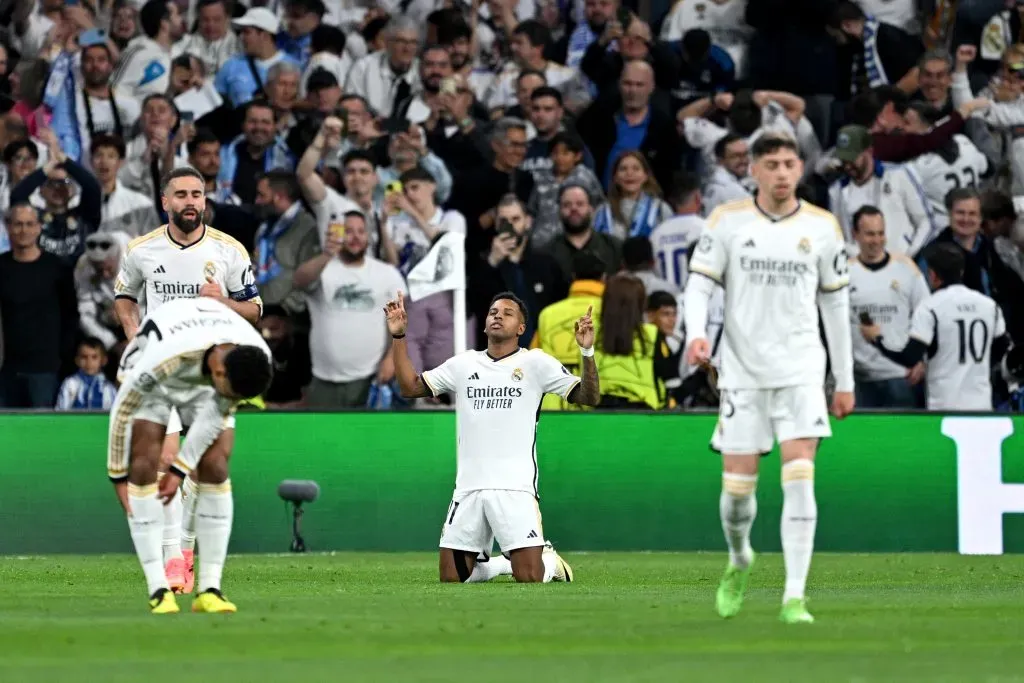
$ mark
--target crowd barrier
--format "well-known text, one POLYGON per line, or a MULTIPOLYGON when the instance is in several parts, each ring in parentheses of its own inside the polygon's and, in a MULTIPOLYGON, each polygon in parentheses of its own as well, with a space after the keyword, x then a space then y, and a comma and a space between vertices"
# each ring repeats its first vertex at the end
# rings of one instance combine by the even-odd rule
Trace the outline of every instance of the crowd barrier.
MULTIPOLYGON (((307 506, 302 526, 309 550, 411 551, 435 549, 455 478, 455 417, 451 412, 395 412, 239 414, 235 452, 231 464, 236 510, 232 552, 285 552, 291 540, 291 514, 275 491, 282 479, 314 479, 321 487, 320 499, 307 506)), ((819 550, 861 552, 936 551, 988 554, 1024 551, 1024 517, 1008 513, 1024 513, 1024 482, 1024 460, 1024 418, 1001 416, 947 416, 924 414, 862 414, 833 425, 835 436, 821 445, 816 476, 819 520, 816 546, 819 550)), ((718 513, 720 462, 706 445, 717 420, 713 415, 657 414, 543 414, 537 440, 544 533, 564 550, 720 550, 723 544, 718 513)), ((129 533, 105 473, 106 415, 0 414, 0 554, 130 552, 129 533)), ((778 550, 781 495, 777 453, 763 459, 758 489, 759 509, 752 542, 760 550, 778 550)))

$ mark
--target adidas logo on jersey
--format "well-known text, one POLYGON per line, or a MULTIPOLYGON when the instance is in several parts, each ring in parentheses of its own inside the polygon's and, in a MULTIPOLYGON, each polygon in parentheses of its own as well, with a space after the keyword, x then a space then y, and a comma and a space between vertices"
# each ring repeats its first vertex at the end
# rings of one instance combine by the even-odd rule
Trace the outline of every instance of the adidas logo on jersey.
POLYGON ((154 271, 154 274, 166 274, 167 271, 163 265, 159 265, 154 271))
POLYGON ((474 373, 467 379, 470 380, 480 380, 479 375, 478 373, 474 373))
POLYGON ((813 425, 817 427, 825 425, 825 421, 822 417, 818 417, 813 425))
POLYGON ((743 245, 744 248, 756 248, 756 245, 753 239, 748 239, 743 245))

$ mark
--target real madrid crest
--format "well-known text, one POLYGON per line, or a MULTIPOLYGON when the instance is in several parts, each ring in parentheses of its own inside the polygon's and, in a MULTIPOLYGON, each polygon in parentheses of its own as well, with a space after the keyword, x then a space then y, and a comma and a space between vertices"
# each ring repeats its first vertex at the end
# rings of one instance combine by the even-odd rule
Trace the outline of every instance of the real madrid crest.
POLYGON ((900 285, 899 281, 895 280, 891 280, 890 288, 894 291, 899 292, 900 290, 900 285))
POLYGON ((211 261, 207 261, 204 265, 203 272, 205 277, 214 278, 216 275, 216 269, 215 264, 211 261))
POLYGON ((797 246, 798 251, 803 254, 809 254, 811 250, 811 244, 808 238, 804 237, 805 238, 801 238, 797 246))
POLYGON ((512 373, 512 379, 517 382, 522 380, 524 375, 523 376, 523 371, 519 368, 515 368, 512 373))
POLYGON ((884 194, 888 195, 892 193, 892 191, 890 183, 888 181, 883 184, 883 188, 882 189, 884 194))

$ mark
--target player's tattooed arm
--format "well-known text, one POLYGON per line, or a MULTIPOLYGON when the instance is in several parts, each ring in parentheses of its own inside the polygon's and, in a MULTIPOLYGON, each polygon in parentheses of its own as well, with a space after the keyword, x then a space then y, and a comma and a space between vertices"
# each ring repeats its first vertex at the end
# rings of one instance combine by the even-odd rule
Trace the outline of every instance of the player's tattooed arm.
POLYGON ((595 407, 600 403, 600 383, 595 358, 591 357, 582 357, 582 373, 581 382, 573 389, 568 398, 570 403, 595 407))

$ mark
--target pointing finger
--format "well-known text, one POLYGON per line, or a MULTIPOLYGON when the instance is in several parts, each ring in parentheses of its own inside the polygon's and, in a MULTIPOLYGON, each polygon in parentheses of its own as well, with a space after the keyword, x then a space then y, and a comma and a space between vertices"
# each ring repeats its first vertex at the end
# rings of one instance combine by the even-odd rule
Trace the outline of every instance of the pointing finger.
POLYGON ((594 306, 590 305, 587 310, 586 317, 589 318, 591 317, 593 307, 594 306))

